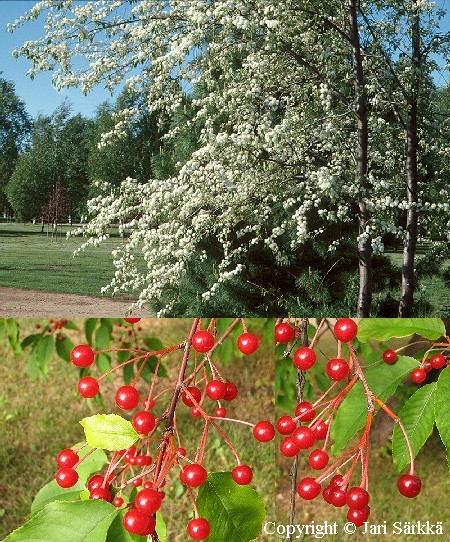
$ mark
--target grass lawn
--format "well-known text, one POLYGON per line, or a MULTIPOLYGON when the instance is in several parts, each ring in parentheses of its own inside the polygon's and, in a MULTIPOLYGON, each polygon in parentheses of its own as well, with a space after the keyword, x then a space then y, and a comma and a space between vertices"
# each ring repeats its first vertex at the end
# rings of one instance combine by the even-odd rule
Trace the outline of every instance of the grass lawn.
MULTIPOLYGON (((75 367, 55 357, 51 362, 49 373, 44 381, 30 381, 27 370, 27 351, 15 357, 5 339, 0 339, 0 379, 2 383, 0 391, 0 540, 26 520, 33 499, 39 489, 53 478, 56 468, 55 458, 60 450, 83 440, 83 432, 78 420, 93 414, 75 389, 79 374, 75 367)), ((230 416, 254 422, 262 417, 273 418, 273 393, 272 388, 274 364, 271 360, 271 345, 261 345, 257 353, 244 359, 236 358, 229 352, 223 361, 227 366, 220 370, 224 377, 237 383, 239 390, 238 400, 227 405, 230 416)), ((274 464, 274 443, 260 444, 252 437, 250 427, 224 422, 222 426, 240 453, 243 462, 253 466, 255 475, 252 484, 265 501, 268 518, 274 518, 276 468, 274 464)), ((188 496, 178 477, 177 468, 169 474, 162 514, 168 526, 167 542, 185 542, 187 538, 185 527, 192 511, 188 496)), ((140 322, 147 336, 157 337, 167 346, 179 343, 185 338, 192 321, 188 319, 146 319, 140 322)), ((181 403, 177 409, 177 425, 189 459, 195 456, 203 426, 202 420, 191 418, 188 407, 181 403)), ((212 431, 209 437, 205 466, 210 471, 230 471, 236 464, 234 457, 217 433, 212 431)), ((102 394, 105 401, 104 410, 97 406, 95 412, 114 412, 130 418, 114 405, 115 390, 122 383, 118 375, 112 383, 102 383, 102 394)), ((175 382, 182 352, 173 352, 165 359, 170 382, 175 382)), ((44 324, 44 319, 18 319, 22 339, 35 331, 35 324, 44 324)), ((83 340, 83 333, 65 330, 75 344, 83 340)), ((166 402, 160 400, 153 411, 160 416, 166 402)), ((168 378, 162 378, 155 390, 168 387, 168 378)), ((73 320, 81 329, 83 320, 73 320)), ((144 383, 141 392, 148 391, 148 385, 144 383)), ((216 362, 220 357, 220 347, 215 356, 216 362)), ((254 329, 255 325, 248 321, 249 328, 254 329)), ((207 399, 208 407, 213 403, 207 399)))
POLYGON ((67 230, 74 228, 63 227, 63 236, 54 241, 46 233, 42 234, 40 225, 0 224, 0 247, 1 251, 0 270, 0 286, 97 296, 101 295, 100 289, 109 283, 114 274, 114 268, 112 263, 111 250, 120 242, 118 235, 106 241, 99 247, 91 249, 74 258, 72 253, 83 241, 81 237, 69 238, 64 237, 67 230))

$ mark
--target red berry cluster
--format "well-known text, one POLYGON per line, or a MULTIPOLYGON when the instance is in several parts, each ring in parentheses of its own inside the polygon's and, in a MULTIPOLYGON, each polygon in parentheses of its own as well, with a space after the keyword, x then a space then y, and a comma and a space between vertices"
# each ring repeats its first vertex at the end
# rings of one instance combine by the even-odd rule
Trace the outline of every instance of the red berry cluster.
MULTIPOLYGON (((358 325, 351 319, 344 318, 336 321, 333 332, 337 342, 337 356, 327 362, 326 373, 332 382, 328 390, 313 403, 302 401, 297 405, 294 416, 285 415, 280 417, 276 424, 276 429, 283 438, 280 445, 280 452, 288 458, 307 452, 309 467, 315 471, 323 471, 316 477, 305 477, 298 483, 297 492, 300 497, 306 500, 316 499, 322 493, 324 501, 335 507, 348 506, 347 520, 359 526, 366 522, 370 514, 368 485, 369 435, 371 429, 376 403, 398 423, 408 443, 408 439, 400 420, 369 389, 355 350, 351 343, 357 337, 358 325), (331 465, 328 451, 332 425, 337 409, 357 381, 362 382, 367 398, 367 417, 365 427, 359 442, 356 446, 345 452, 331 465), (359 485, 350 485, 357 463, 361 463, 361 477, 359 485), (337 386, 339 381, 345 381, 337 395, 330 400, 329 395, 337 386), (342 357, 342 343, 346 344, 349 355, 348 361, 342 357), (347 464, 348 468, 345 474, 339 473, 347 464), (322 492, 322 485, 327 481, 322 492)), ((293 353, 293 362, 298 370, 306 371, 312 368, 318 359, 314 350, 320 329, 325 322, 321 321, 315 336, 309 345, 297 348, 293 353)), ((411 463, 410 473, 400 476, 397 486, 400 493, 409 498, 417 496, 421 488, 420 479, 414 475, 414 458, 410 449, 411 463)), ((290 337, 290 341, 299 336, 289 322, 279 322, 275 329, 275 340, 280 343, 285 342, 282 337, 290 337)), ((386 363, 394 363, 397 358, 396 352, 387 349, 382 356, 386 363)), ((290 355, 294 347, 285 354, 290 355)))
MULTIPOLYGON (((439 370, 447 366, 450 362, 442 353, 433 354, 429 359, 426 355, 422 360, 419 367, 412 370, 410 374, 410 378, 414 383, 419 384, 423 383, 426 379, 428 374, 432 369, 439 370)), ((397 352, 391 349, 383 351, 383 359, 386 363, 391 364, 395 363, 398 358, 397 352)), ((449 345, 436 345, 439 346, 445 346, 448 348, 449 345)), ((432 351, 434 348, 434 344, 431 349, 432 351)))
MULTIPOLYGON (((238 395, 238 388, 235 383, 225 380, 212 360, 212 355, 241 321, 244 329, 237 339, 237 348, 246 355, 254 353, 258 349, 259 339, 248 331, 244 320, 236 319, 220 337, 216 337, 216 321, 212 319, 207 329, 200 329, 201 319, 194 319, 189 337, 179 344, 157 351, 133 349, 133 358, 116 366, 106 373, 96 377, 91 374, 82 376, 78 383, 78 391, 84 398, 91 398, 97 395, 100 389, 99 382, 113 372, 130 363, 136 364, 136 377, 130 385, 122 385, 116 390, 115 399, 116 406, 126 412, 134 411, 131 421, 134 428, 140 437, 137 443, 126 450, 114 451, 104 472, 92 476, 87 484, 91 499, 102 499, 127 510, 123 521, 125 529, 130 533, 145 536, 152 534, 156 528, 155 515, 161 506, 164 498, 163 488, 169 473, 173 467, 178 467, 180 480, 188 488, 196 488, 205 483, 208 474, 203 465, 209 429, 215 429, 230 448, 237 460, 237 465, 230 474, 237 484, 246 485, 252 481, 253 471, 249 466, 241 463, 238 452, 218 423, 219 419, 252 427, 256 438, 261 441, 268 441, 275 435, 271 422, 260 422, 255 426, 248 422, 227 417, 227 412, 220 401, 232 402, 238 395), (203 419, 205 426, 193 460, 188 459, 186 450, 181 445, 175 409, 189 407, 192 417, 203 419), (173 386, 155 394, 155 385, 162 360, 169 352, 184 351, 177 380, 173 386), (152 356, 158 360, 148 394, 143 399, 136 385, 144 366, 152 356), (127 488, 140 488, 134 499, 127 498, 127 488), (167 405, 162 406, 163 395, 172 393, 167 405), (212 412, 207 400, 215 401, 217 405, 212 412), (163 414, 157 415, 152 412, 159 407, 163 414), (155 444, 155 452, 151 454, 151 447, 155 444), (193 368, 189 375, 188 366, 193 368)), ((78 480, 76 468, 90 452, 80 457, 81 450, 64 449, 57 457, 59 469, 56 475, 56 481, 61 487, 68 488, 74 486, 78 480)), ((80 344, 71 351, 71 362, 85 372, 94 369, 97 352, 88 345, 80 344)), ((192 493, 189 489, 195 517, 188 522, 187 531, 193 540, 204 540, 210 535, 210 525, 207 519, 199 517, 192 493)), ((128 323, 135 324, 140 319, 126 319, 128 323)), ((125 349, 107 349, 112 352, 125 349)))

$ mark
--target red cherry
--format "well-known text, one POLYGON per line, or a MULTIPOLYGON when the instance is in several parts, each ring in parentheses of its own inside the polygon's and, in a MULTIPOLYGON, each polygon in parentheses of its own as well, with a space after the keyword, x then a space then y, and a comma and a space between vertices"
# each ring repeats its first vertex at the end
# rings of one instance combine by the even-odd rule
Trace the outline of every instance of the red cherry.
POLYGON ((155 531, 156 525, 156 521, 154 517, 150 516, 148 519, 148 523, 147 528, 143 530, 140 534, 142 536, 147 537, 155 531))
POLYGON ((100 487, 91 491, 90 494, 89 498, 92 499, 104 500, 108 502, 111 502, 112 498, 111 494, 108 489, 100 487))
POLYGON ((343 475, 339 475, 340 474, 333 476, 333 477, 330 482, 330 486, 334 488, 339 487, 341 487, 345 479, 343 475))
POLYGON ((355 509, 349 508, 347 515, 347 519, 349 522, 353 523, 358 527, 362 526, 368 519, 370 512, 370 507, 368 506, 363 509, 355 509))
POLYGON ((430 358, 431 366, 435 369, 440 369, 446 365, 446 359, 443 355, 439 354, 435 354, 430 358))
POLYGON ((253 475, 253 471, 249 466, 245 465, 238 465, 233 469, 232 473, 232 477, 235 482, 240 485, 247 485, 251 482, 253 475))
POLYGON ((325 487, 322 494, 323 495, 323 499, 329 504, 331 504, 331 500, 333 489, 330 485, 326 487, 325 487))
POLYGON ((148 410, 149 410, 153 409, 155 405, 155 401, 152 399, 147 399, 143 401, 143 406, 148 410))
POLYGON ((94 362, 95 356, 94 352, 90 346, 86 345, 79 345, 74 347, 71 353, 71 360, 74 365, 78 367, 85 367, 90 366, 94 362))
POLYGON ((115 398, 116 405, 120 408, 124 410, 132 410, 138 406, 140 401, 139 391, 133 386, 126 385, 120 387, 117 391, 115 398))
POLYGON ((301 401, 297 406, 295 412, 296 417, 298 417, 300 421, 305 422, 311 421, 316 417, 316 412, 311 403, 307 401, 301 401))
POLYGON ((135 430, 140 434, 148 434, 154 429, 155 425, 155 416, 151 413, 147 411, 139 411, 134 415, 132 420, 132 424, 135 430))
POLYGON ((223 399, 229 401, 233 400, 237 397, 238 393, 238 389, 236 385, 234 383, 230 382, 225 382, 226 389, 223 399))
POLYGON ((360 510, 364 508, 368 505, 370 497, 367 491, 363 487, 355 486, 348 489, 347 494, 347 502, 348 506, 352 509, 360 510))
POLYGON ((275 342, 278 343, 284 343, 282 344, 289 343, 293 339, 295 335, 295 330, 289 323, 285 322, 284 323, 280 323, 275 326, 275 342))
POLYGON ((354 340, 356 336, 358 331, 358 327, 356 323, 352 319, 346 318, 342 318, 337 320, 334 327, 334 334, 336 338, 340 341, 345 343, 350 342, 354 340))
POLYGON ((254 334, 246 332, 240 335, 237 342, 238 348, 243 354, 248 355, 254 353, 258 349, 259 343, 258 338, 254 334))
POLYGON ((202 413, 199 407, 191 407, 190 411, 190 415, 195 418, 200 418, 202 415, 202 413))
POLYGON ((327 423, 323 421, 319 421, 311 427, 312 430, 317 441, 318 440, 324 440, 326 437, 328 431, 328 427, 327 423))
POLYGON ((209 522, 203 518, 194 518, 189 521, 187 525, 187 531, 191 538, 197 541, 201 541, 206 539, 209 535, 211 530, 209 522))
POLYGON ((315 437, 313 432, 310 428, 305 426, 301 426, 296 428, 293 434, 293 439, 297 446, 301 449, 307 449, 312 447, 315 443, 315 437))
POLYGON ((140 321, 142 319, 140 318, 124 318, 124 321, 130 324, 134 324, 140 321))
POLYGON ((300 449, 294 440, 293 437, 287 437, 282 440, 282 441, 280 445, 280 450, 283 455, 287 457, 292 457, 296 455, 300 452, 300 449))
POLYGON ((307 370, 311 368, 315 364, 316 360, 316 356, 315 352, 311 349, 307 347, 299 347, 294 353, 293 358, 293 362, 296 367, 300 370, 307 370))
POLYGON ((329 461, 329 456, 324 450, 317 449, 312 452, 309 456, 309 463, 310 467, 316 470, 321 470, 326 467, 329 461))
POLYGON ((214 410, 214 416, 219 418, 223 418, 226 417, 227 413, 225 408, 221 407, 219 407, 214 410))
POLYGON ((68 467, 72 468, 78 463, 79 459, 78 454, 71 449, 64 449, 58 454, 57 458, 57 462, 60 467, 68 467))
POLYGON ((299 481, 297 488, 297 491, 300 497, 306 500, 312 500, 316 498, 320 494, 321 490, 321 485, 313 478, 307 477, 299 481))
POLYGON ((331 493, 331 504, 335 507, 341 507, 345 505, 347 501, 347 493, 345 490, 338 488, 332 488, 331 493))
POLYGON ((192 346, 197 352, 201 353, 205 353, 209 351, 213 347, 214 343, 214 336, 206 330, 201 330, 193 334, 192 340, 192 346))
POLYGON ((344 359, 336 358, 337 359, 332 359, 327 363, 326 370, 328 377, 333 380, 338 381, 342 380, 348 376, 349 370, 349 365, 344 359))
MULTIPOLYGON (((104 477, 100 475, 93 475, 89 480, 87 484, 87 487, 90 492, 94 491, 94 490, 102 487, 104 483, 104 477)), ((105 487, 108 488, 110 484, 106 483, 105 482, 105 487)))
POLYGON ((430 360, 425 360, 420 367, 424 369, 426 373, 429 373, 433 368, 431 363, 430 360))
POLYGON ((283 416, 278 419, 278 420, 276 424, 277 430, 280 434, 284 435, 288 435, 292 434, 294 430, 295 430, 297 425, 296 424, 290 416, 283 416))
POLYGON ((161 506, 162 502, 162 498, 161 493, 153 489, 143 489, 137 493, 134 501, 136 508, 145 513, 151 515, 157 512, 161 506))
POLYGON ((137 477, 131 482, 134 487, 140 487, 142 485, 143 481, 142 477, 137 477))
POLYGON ((85 398, 91 398, 98 394, 99 390, 99 385, 96 379, 89 376, 87 376, 80 379, 78 383, 78 392, 85 398))
POLYGON ((269 442, 274 438, 275 434, 275 430, 273 426, 269 421, 264 420, 258 422, 253 429, 253 434, 256 440, 260 442, 269 442))
POLYGON ((201 485, 205 482, 207 477, 207 473, 205 469, 199 464, 194 463, 184 467, 180 474, 180 479, 182 483, 190 487, 197 487, 201 485))
POLYGON ((426 372, 425 370, 421 368, 417 368, 412 371, 410 375, 412 381, 417 384, 422 383, 426 378, 426 372))
POLYGON ((125 515, 123 520, 123 524, 127 532, 134 534, 141 534, 149 529, 149 524, 151 520, 156 521, 141 511, 136 509, 130 509, 125 515))
POLYGON ((397 482, 397 486, 400 493, 404 496, 408 498, 414 498, 420 493, 422 484, 420 478, 414 475, 406 474, 402 474, 399 478, 397 482))
POLYGON ((116 497, 112 502, 113 505, 118 508, 122 507, 124 503, 124 499, 120 497, 116 497))
POLYGON ((219 380, 211 380, 206 387, 206 394, 210 399, 214 400, 218 400, 223 399, 226 391, 226 387, 225 383, 219 380))
POLYGON ((185 448, 180 447, 175 449, 176 453, 182 456, 186 456, 186 452, 187 453, 185 448))
POLYGON ((79 477, 77 472, 73 469, 69 467, 61 467, 57 472, 55 476, 57 482, 60 487, 65 488, 69 488, 74 486, 77 482, 79 477))
MULTIPOLYGON (((202 394, 199 388, 192 386, 187 388, 187 390, 193 397, 197 403, 200 403, 201 398, 202 394)), ((190 396, 186 395, 188 394, 184 390, 181 396, 183 403, 187 405, 188 406, 193 407, 194 403, 190 396)))
POLYGON ((383 351, 383 359, 386 363, 391 364, 392 364, 398 359, 398 355, 397 354, 394 350, 390 349, 383 351))

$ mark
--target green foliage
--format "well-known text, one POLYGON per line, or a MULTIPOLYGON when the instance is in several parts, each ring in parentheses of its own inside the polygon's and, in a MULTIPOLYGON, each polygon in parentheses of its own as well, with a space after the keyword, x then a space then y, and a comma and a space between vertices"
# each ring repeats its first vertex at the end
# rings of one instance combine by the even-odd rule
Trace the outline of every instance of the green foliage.
POLYGON ((112 522, 119 512, 117 508, 104 501, 98 500, 90 500, 86 501, 66 502, 58 501, 49 503, 21 527, 9 535, 3 542, 14 542, 36 540, 44 540, 48 542, 86 542, 98 542, 106 539, 107 532, 112 522))
POLYGON ((86 489, 85 484, 80 480, 71 488, 64 489, 57 484, 56 480, 52 480, 44 486, 41 489, 36 495, 31 506, 31 514, 38 512, 51 502, 58 501, 73 501, 79 498, 81 492, 86 489))
POLYGON ((65 102, 50 117, 40 116, 35 120, 33 128, 30 148, 20 156, 7 188, 8 198, 17 219, 21 221, 28 221, 33 218, 41 219, 44 205, 51 195, 55 182, 60 181, 67 194, 71 209, 74 214, 80 209, 86 197, 88 180, 87 169, 87 156, 86 135, 89 122, 80 115, 70 116, 70 106, 65 102))
POLYGON ((436 390, 434 407, 436 423, 442 441, 447 451, 447 459, 450 470, 450 417, 449 413, 450 397, 450 367, 448 367, 441 371, 437 385, 436 390))
MULTIPOLYGON (((332 425, 331 436, 335 440, 331 450, 336 454, 340 452, 354 435, 364 426, 367 416, 367 400, 364 388, 361 382, 358 380, 342 402, 338 409, 332 425)), ((402 378, 406 375, 413 369, 417 367, 417 361, 413 358, 404 356, 400 356, 394 365, 389 365, 382 363, 367 370, 365 375, 369 389, 382 401, 386 401, 396 390, 402 378)))
POLYGON ((131 422, 115 414, 98 414, 85 418, 80 421, 85 433, 87 443, 93 447, 111 451, 115 451, 129 448, 132 445, 138 440, 139 436, 133 427, 131 422))
MULTIPOLYGON (((432 383, 424 386, 417 390, 405 404, 399 413, 399 417, 402 422, 411 444, 415 458, 433 431, 434 422, 435 418, 434 413, 434 399, 436 387, 436 383, 432 383)), ((410 457, 404 435, 397 424, 393 431, 392 449, 394 464, 398 473, 410 462, 410 457)))
POLYGON ((260 497, 251 487, 236 485, 229 472, 220 472, 216 473, 209 473, 206 482, 200 487, 196 502, 200 516, 205 518, 210 522, 211 528, 210 538, 216 542, 247 542, 256 538, 260 532, 265 513, 264 505, 260 497))
POLYGON ((431 340, 435 340, 445 334, 445 327, 442 319, 434 318, 408 318, 398 319, 373 318, 371 319, 364 319, 360 322, 358 330, 358 339, 361 341, 366 341, 371 338, 376 340, 383 341, 396 337, 398 338, 405 337, 416 334, 431 340))

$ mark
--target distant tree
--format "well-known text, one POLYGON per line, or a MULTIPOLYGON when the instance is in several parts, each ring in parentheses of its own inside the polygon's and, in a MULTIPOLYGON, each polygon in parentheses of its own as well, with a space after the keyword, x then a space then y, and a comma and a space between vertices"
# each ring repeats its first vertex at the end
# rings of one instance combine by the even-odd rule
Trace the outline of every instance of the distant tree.
POLYGON ((26 144, 29 134, 31 126, 31 119, 26 111, 24 102, 19 99, 15 92, 13 83, 0 77, 0 211, 4 211, 9 206, 6 195, 6 187, 14 170, 19 154, 26 144))
POLYGON ((70 202, 67 191, 63 186, 59 178, 54 185, 51 195, 43 207, 42 226, 42 231, 43 231, 45 223, 52 225, 52 237, 57 236, 58 228, 58 224, 62 223, 63 220, 67 220, 71 209, 70 202))
POLYGON ((44 205, 51 195, 55 183, 59 179, 62 185, 67 192, 71 205, 70 212, 76 214, 83 205, 87 195, 88 185, 88 155, 87 134, 89 127, 89 122, 80 115, 70 116, 70 106, 65 103, 56 109, 52 116, 39 116, 35 121, 32 131, 30 147, 19 159, 7 189, 8 198, 17 218, 24 221, 41 216, 44 205))

